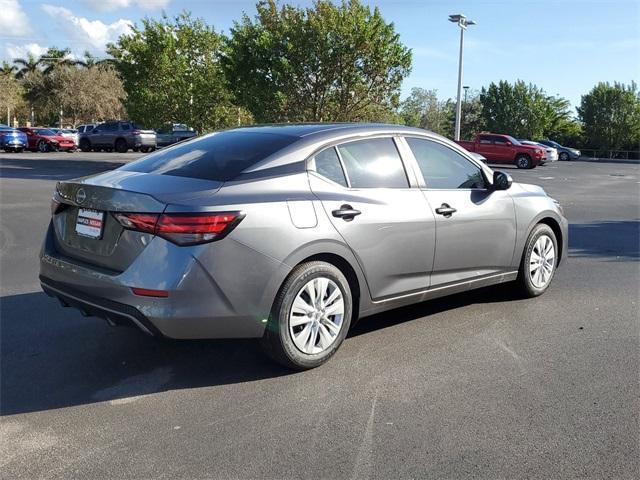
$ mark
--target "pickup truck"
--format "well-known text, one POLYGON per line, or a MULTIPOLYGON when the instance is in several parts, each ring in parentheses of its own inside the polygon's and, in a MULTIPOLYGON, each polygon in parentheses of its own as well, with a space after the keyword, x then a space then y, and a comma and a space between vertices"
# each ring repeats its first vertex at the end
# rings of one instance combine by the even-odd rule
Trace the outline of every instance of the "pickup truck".
POLYGON ((519 168, 534 168, 539 164, 544 161, 545 151, 542 147, 528 145, 524 145, 514 138, 508 135, 488 133, 481 133, 476 135, 475 141, 457 141, 458 144, 469 151, 477 153, 487 158, 488 163, 497 163, 514 164, 519 168))

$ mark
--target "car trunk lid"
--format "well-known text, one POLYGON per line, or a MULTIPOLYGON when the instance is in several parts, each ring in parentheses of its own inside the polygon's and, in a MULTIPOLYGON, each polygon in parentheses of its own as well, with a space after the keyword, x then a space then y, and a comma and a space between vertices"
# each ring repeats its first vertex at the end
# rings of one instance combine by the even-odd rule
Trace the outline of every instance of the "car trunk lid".
POLYGON ((181 203, 195 196, 204 196, 216 194, 223 182, 208 181, 177 177, 116 170, 90 178, 61 182, 57 184, 55 200, 61 203, 53 215, 56 250, 63 255, 82 262, 117 272, 124 271, 146 247, 153 238, 153 234, 125 229, 114 215, 119 212, 161 214, 169 203, 181 203))

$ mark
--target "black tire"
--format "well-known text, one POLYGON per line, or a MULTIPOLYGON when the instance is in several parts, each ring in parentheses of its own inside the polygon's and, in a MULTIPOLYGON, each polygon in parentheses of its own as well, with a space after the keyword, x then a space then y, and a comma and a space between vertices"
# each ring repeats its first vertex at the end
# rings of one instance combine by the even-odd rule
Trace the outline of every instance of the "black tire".
POLYGON ((557 240, 554 232, 547 224, 537 224, 531 232, 526 242, 516 283, 519 293, 526 298, 536 297, 544 293, 548 288, 552 281, 556 271, 559 255, 557 240), (543 286, 537 286, 535 285, 530 272, 531 258, 536 242, 543 236, 547 236, 553 242, 554 260, 549 279, 543 286))
POLYGON ((139 147, 134 147, 133 146, 132 151, 137 153, 140 150, 139 147))
POLYGON ((119 153, 126 153, 128 149, 127 142, 123 139, 121 138, 116 140, 115 145, 115 150, 119 153))
POLYGON ((528 155, 524 154, 521 154, 516 156, 515 162, 516 166, 520 169, 531 169, 533 164, 531 159, 528 155))
POLYGON ((148 153, 149 151, 149 147, 140 147, 140 151, 143 153, 148 153))
POLYGON ((42 153, 46 153, 51 151, 51 146, 48 142, 44 140, 40 140, 37 145, 37 150, 42 153))
POLYGON ((90 152, 91 150, 91 145, 89 140, 87 139, 81 139, 79 145, 81 151, 84 152, 90 152))
POLYGON ((566 152, 561 152, 559 156, 559 160, 564 161, 570 161, 571 159, 568 153, 566 152))
POLYGON ((346 336, 350 326, 352 313, 352 293, 348 281, 338 268, 325 262, 317 261, 311 261, 300 265, 294 268, 281 287, 276 297, 261 344, 264 352, 275 361, 289 368, 297 370, 304 370, 317 367, 328 361, 338 349, 346 336), (325 350, 316 354, 306 354, 296 346, 289 331, 289 317, 293 303, 301 289, 311 280, 319 277, 331 279, 341 291, 344 302, 344 312, 340 330, 332 344, 325 350))
POLYGON ((108 147, 104 149, 106 150, 105 151, 109 153, 113 152, 113 148, 109 147, 108 147))

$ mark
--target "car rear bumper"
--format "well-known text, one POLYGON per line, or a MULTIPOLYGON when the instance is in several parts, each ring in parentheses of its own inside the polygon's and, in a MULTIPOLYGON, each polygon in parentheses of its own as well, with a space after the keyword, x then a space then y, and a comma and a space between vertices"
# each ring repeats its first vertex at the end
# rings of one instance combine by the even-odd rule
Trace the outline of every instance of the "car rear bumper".
POLYGON ((142 313, 135 308, 128 305, 96 297, 95 298, 87 294, 76 290, 72 287, 55 281, 41 275, 40 278, 41 287, 46 294, 52 297, 57 298, 63 307, 73 307, 79 310, 83 316, 93 316, 104 319, 111 325, 127 325, 134 326, 138 328, 148 335, 162 337, 163 335, 142 313))
POLYGON ((226 338, 257 338, 262 336, 275 294, 274 289, 267 285, 272 277, 282 278, 289 268, 227 239, 216 243, 215 248, 209 248, 212 244, 190 247, 179 247, 155 236, 125 271, 117 272, 87 264, 81 260, 68 257, 56 250, 51 226, 40 254, 40 277, 43 290, 68 305, 79 309, 83 314, 105 318, 113 324, 130 323, 152 335, 178 339, 226 338), (135 295, 133 287, 166 291, 168 296, 164 298, 135 295), (216 265, 216 271, 222 272, 219 278, 213 278, 213 274, 205 269, 204 264, 216 265), (238 273, 252 270, 252 279, 238 273), (224 275, 224 272, 234 271, 233 266, 237 269, 234 274, 224 275))
POLYGON ((135 148, 146 147, 156 147, 156 139, 153 137, 138 136, 134 136, 133 139, 133 145, 135 148))

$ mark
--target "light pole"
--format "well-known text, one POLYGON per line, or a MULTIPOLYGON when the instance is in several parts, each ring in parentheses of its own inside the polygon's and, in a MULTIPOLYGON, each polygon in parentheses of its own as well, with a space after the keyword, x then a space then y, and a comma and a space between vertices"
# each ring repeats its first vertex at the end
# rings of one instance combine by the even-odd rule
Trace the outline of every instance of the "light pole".
POLYGON ((477 24, 473 21, 468 19, 462 14, 449 15, 449 21, 457 24, 460 28, 460 39, 459 62, 458 76, 457 99, 456 109, 455 128, 454 138, 456 141, 460 140, 461 110, 461 102, 463 67, 463 50, 464 32, 467 27, 468 26, 477 24))

